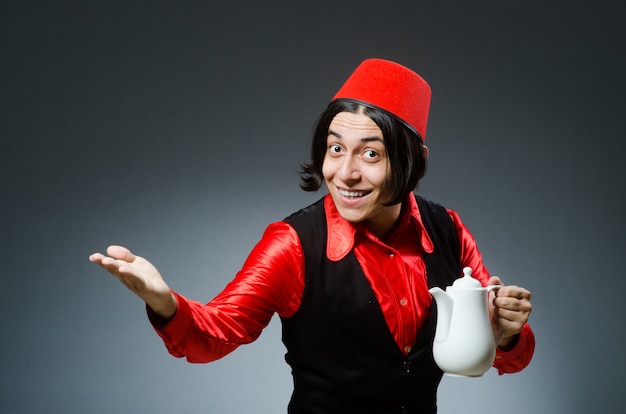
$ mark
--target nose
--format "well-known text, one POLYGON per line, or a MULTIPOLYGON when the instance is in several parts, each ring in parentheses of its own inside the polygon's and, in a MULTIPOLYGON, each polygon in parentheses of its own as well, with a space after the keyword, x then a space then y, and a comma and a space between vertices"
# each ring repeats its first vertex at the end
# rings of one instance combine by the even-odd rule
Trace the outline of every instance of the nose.
POLYGON ((347 156, 343 158, 337 174, 338 176, 343 182, 348 183, 352 182, 359 181, 361 177, 361 174, 359 168, 359 163, 357 157, 352 155, 347 156))

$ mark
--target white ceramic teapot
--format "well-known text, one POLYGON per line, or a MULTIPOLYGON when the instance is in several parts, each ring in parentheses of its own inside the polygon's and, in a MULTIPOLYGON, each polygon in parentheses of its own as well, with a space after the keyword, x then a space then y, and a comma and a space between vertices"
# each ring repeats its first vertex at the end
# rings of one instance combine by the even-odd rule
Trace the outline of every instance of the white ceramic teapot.
POLYGON ((433 356, 438 366, 448 375, 475 377, 482 376, 491 366, 495 358, 496 344, 501 337, 501 333, 494 331, 491 325, 488 306, 488 292, 502 286, 496 285, 483 287, 479 281, 471 277, 472 269, 468 267, 463 269, 464 276, 455 280, 452 286, 448 286, 445 291, 436 286, 429 291, 437 302, 437 315, 436 332, 433 347, 433 356))

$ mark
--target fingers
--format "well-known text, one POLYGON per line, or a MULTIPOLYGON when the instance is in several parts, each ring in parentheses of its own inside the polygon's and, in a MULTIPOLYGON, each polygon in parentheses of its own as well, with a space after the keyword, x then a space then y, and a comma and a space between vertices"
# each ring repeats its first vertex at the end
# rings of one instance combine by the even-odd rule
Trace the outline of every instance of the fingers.
POLYGON ((114 275, 118 276, 128 267, 128 263, 124 261, 117 260, 111 257, 104 256, 98 253, 89 256, 91 261, 98 264, 103 268, 114 275))
POLYGON ((102 260, 104 257, 105 256, 100 253, 93 253, 93 254, 89 256, 89 261, 93 262, 94 263, 100 264, 102 260))
POLYGON ((531 297, 531 293, 526 289, 515 286, 507 286, 500 289, 496 292, 496 296, 493 302, 495 309, 499 314, 499 316, 503 316, 501 312, 506 311, 520 312, 529 314, 532 310, 532 306, 530 301, 531 297))
POLYGON ((511 336, 520 332, 525 324, 528 322, 529 312, 525 312, 513 311, 505 309, 497 309, 492 319, 495 324, 502 332, 504 336, 511 336))
POLYGON ((504 296, 508 296, 515 297, 519 299, 525 299, 530 300, 532 294, 527 289, 513 285, 505 286, 500 277, 496 276, 491 276, 487 283, 487 286, 496 285, 500 285, 504 287, 496 291, 496 296, 500 297, 504 296))
POLYGON ((112 245, 107 248, 107 254, 111 257, 131 263, 135 260, 136 256, 131 253, 130 250, 122 246, 112 245))
POLYGON ((512 285, 510 286, 505 286, 496 292, 496 296, 499 298, 513 298, 521 300, 525 300, 530 301, 532 295, 531 292, 524 288, 512 285))
POLYGON ((504 334, 508 336, 516 334, 520 332, 524 324, 526 324, 532 310, 532 306, 530 301, 531 293, 527 290, 523 288, 515 286, 507 286, 502 288, 496 293, 496 297, 493 301, 494 310, 493 311, 493 320, 499 328, 503 330, 504 334))
POLYGON ((487 286, 497 285, 501 285, 502 287, 491 292, 489 298, 490 302, 489 305, 492 322, 505 338, 510 338, 519 333, 527 322, 532 309, 531 300, 531 294, 527 289, 513 285, 509 286, 505 286, 499 277, 493 275, 487 282, 487 286))
POLYGON ((130 252, 130 250, 124 247, 115 245, 112 245, 107 248, 107 253, 108 257, 100 253, 94 253, 88 257, 90 261, 99 264, 112 264, 110 259, 124 262, 131 263, 138 257, 130 252))
POLYGON ((130 252, 127 248, 120 246, 112 245, 107 248, 108 257, 100 253, 94 253, 89 256, 89 260, 94 263, 98 264, 106 270, 118 277, 124 274, 129 274, 133 272, 131 264, 137 257, 130 252))
POLYGON ((526 321, 528 317, 532 310, 532 308, 529 302, 516 300, 509 300, 502 306, 495 306, 494 313, 496 317, 502 318, 513 321, 514 320, 522 320, 526 321))

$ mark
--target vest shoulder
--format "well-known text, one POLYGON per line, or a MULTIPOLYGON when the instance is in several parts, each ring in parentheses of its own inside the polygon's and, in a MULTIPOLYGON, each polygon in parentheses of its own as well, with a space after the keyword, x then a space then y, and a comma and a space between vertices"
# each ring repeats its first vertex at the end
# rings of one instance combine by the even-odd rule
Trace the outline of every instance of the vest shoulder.
POLYGON ((424 198, 420 196, 414 194, 420 213, 423 219, 429 220, 431 218, 436 219, 443 220, 447 223, 452 221, 448 209, 442 205, 438 203, 424 198))
POLYGON ((321 215, 325 217, 324 204, 324 197, 316 202, 295 212, 289 216, 284 219, 284 221, 290 224, 294 225, 305 222, 318 220, 321 215))
POLYGON ((422 197, 416 194, 413 194, 419 207, 422 208, 427 208, 435 210, 443 210, 447 211, 446 207, 436 202, 422 197))

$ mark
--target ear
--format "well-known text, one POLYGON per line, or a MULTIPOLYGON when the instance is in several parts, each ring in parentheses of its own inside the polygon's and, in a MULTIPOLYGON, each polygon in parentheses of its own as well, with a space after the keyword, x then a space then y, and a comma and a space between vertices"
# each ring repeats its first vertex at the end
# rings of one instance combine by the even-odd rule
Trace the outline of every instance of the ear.
POLYGON ((428 160, 429 154, 429 148, 425 145, 423 145, 423 151, 425 160, 428 160))

